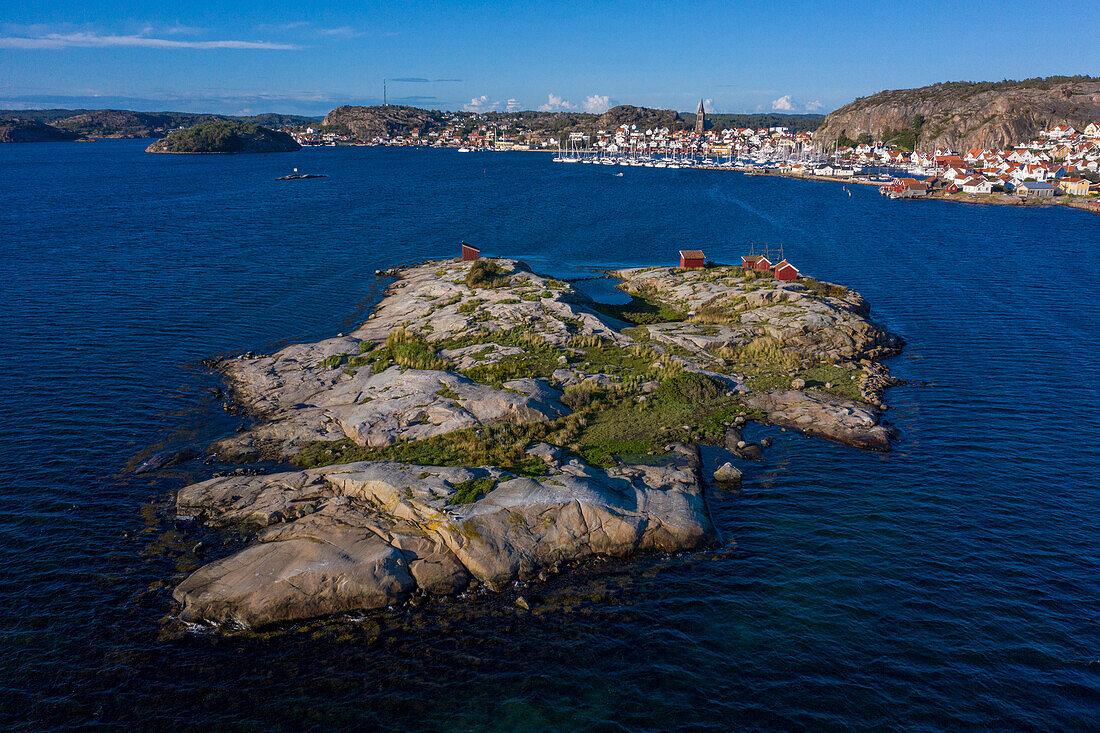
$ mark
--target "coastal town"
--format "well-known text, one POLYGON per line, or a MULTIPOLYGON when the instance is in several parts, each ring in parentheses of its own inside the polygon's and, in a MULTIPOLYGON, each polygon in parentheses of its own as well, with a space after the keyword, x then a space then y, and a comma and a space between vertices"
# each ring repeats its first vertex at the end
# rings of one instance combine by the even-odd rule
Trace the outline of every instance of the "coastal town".
MULTIPOLYGON (((460 152, 552 151, 554 162, 665 168, 692 168, 832 180, 878 186, 882 195, 900 199, 923 198, 998 199, 1051 201, 1057 199, 1082 201, 1100 196, 1100 122, 1092 122, 1080 129, 1067 125, 1054 125, 1032 138, 1004 148, 971 147, 963 152, 944 147, 912 150, 865 135, 860 143, 841 146, 835 141, 817 140, 813 131, 794 132, 786 126, 710 128, 701 102, 692 126, 677 130, 667 126, 644 128, 630 124, 587 132, 555 132, 526 126, 522 117, 496 119, 443 112, 441 122, 427 131, 416 127, 392 136, 376 136, 365 142, 344 131, 327 129, 319 125, 287 130, 302 146, 334 145, 412 146, 456 149, 460 152)), ((1091 201, 1086 206, 1100 209, 1100 204, 1091 201)))

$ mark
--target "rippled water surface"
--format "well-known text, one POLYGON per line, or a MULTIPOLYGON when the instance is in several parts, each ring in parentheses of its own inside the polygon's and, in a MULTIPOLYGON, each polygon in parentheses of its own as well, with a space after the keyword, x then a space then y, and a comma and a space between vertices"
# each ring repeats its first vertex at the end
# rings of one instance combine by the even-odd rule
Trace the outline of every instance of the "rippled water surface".
POLYGON ((628 169, 620 179, 605 167, 552 165, 548 156, 383 149, 314 149, 291 155, 219 157, 145 155, 141 140, 0 147, 0 247, 5 271, 0 313, 0 444, 6 452, 0 480, 0 722, 33 728, 96 723, 255 729, 316 727, 415 730, 918 729, 1087 729, 1100 711, 1100 482, 1097 477, 1100 218, 1083 212, 882 200, 873 189, 760 177, 708 171, 628 169), (495 597, 298 626, 258 637, 167 633, 171 587, 189 567, 186 549, 207 536, 170 522, 171 491, 213 470, 194 461, 153 475, 127 472, 135 456, 153 448, 197 446, 236 429, 239 420, 223 411, 201 359, 347 331, 366 314, 385 284, 373 271, 409 259, 451 256, 462 238, 560 277, 581 277, 594 267, 674 263, 676 249, 700 246, 712 259, 734 262, 748 240, 780 242, 804 273, 856 287, 872 304, 875 317, 909 342, 891 368, 914 383, 889 392, 890 416, 904 437, 890 454, 872 454, 779 432, 763 463, 748 466, 742 492, 708 494, 712 513, 729 545, 709 553, 590 564, 579 572, 528 591, 532 614, 495 597), (276 183, 293 166, 329 178, 276 183))

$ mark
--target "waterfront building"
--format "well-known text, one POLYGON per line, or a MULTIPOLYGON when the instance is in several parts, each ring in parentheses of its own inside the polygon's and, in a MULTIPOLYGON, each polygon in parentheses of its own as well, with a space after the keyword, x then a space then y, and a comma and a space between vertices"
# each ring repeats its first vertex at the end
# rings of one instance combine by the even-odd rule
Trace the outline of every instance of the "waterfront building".
POLYGON ((465 242, 461 242, 461 259, 464 261, 473 261, 479 259, 480 252, 478 248, 468 244, 465 242))
POLYGON ((1059 186, 1066 194, 1083 196, 1089 194, 1090 182, 1085 179, 1072 177, 1068 177, 1063 179, 1059 182, 1059 186))
POLYGON ((1016 194, 1022 198, 1051 198, 1054 196, 1055 188, 1052 184, 1044 182, 1032 181, 1023 181, 1016 186, 1016 194))
POLYGON ((695 123, 695 131, 696 135, 703 135, 705 124, 705 117, 704 100, 701 99, 698 106, 695 123))
POLYGON ((782 281, 793 281, 797 279, 800 271, 785 259, 784 259, 775 266, 774 272, 776 279, 782 281))
POLYGON ((687 269, 703 269, 705 265, 705 254, 700 250, 679 250, 680 260, 680 267, 687 269))
POLYGON ((752 255, 742 256, 742 267, 745 269, 751 269, 759 271, 764 271, 771 270, 773 265, 766 255, 752 255))

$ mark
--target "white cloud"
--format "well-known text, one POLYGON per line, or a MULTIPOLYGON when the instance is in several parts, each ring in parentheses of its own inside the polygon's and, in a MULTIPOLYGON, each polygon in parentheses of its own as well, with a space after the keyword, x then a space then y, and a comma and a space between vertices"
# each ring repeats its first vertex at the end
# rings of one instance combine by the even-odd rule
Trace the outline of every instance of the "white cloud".
POLYGON ((546 112, 553 111, 560 111, 576 109, 576 105, 569 101, 550 92, 547 103, 539 106, 537 110, 546 112))
POLYGON ((823 108, 823 104, 818 100, 810 102, 805 105, 806 110, 810 112, 814 112, 819 110, 823 108))
POLYGON ((586 112, 600 114, 607 111, 610 107, 610 96, 593 94, 587 97, 583 104, 583 108, 586 112))
POLYGON ((324 36, 346 38, 351 38, 359 36, 363 34, 350 26, 342 26, 342 27, 318 29, 318 33, 324 36))
POLYGON ((771 106, 773 110, 780 111, 793 111, 794 108, 794 104, 792 100, 792 95, 788 94, 772 101, 771 106))
POLYGON ((518 100, 514 98, 509 98, 506 103, 505 110, 509 112, 519 111, 522 108, 518 100))
POLYGON ((261 50, 293 50, 302 48, 298 45, 256 41, 225 40, 221 41, 184 41, 159 38, 142 35, 104 35, 86 32, 74 33, 50 33, 31 37, 0 36, 0 48, 19 49, 107 48, 112 47, 129 47, 175 49, 238 49, 261 50))
POLYGON ((471 99, 469 103, 462 106, 464 111, 479 113, 493 111, 498 108, 499 103, 491 101, 488 95, 483 95, 471 99))
POLYGON ((182 24, 177 24, 165 29, 165 32, 171 35, 183 34, 184 35, 194 35, 202 33, 206 31, 206 29, 202 27, 181 25, 182 24))
POLYGON ((706 111, 711 111, 713 106, 713 100, 710 98, 706 98, 702 101, 704 101, 704 107, 706 111))

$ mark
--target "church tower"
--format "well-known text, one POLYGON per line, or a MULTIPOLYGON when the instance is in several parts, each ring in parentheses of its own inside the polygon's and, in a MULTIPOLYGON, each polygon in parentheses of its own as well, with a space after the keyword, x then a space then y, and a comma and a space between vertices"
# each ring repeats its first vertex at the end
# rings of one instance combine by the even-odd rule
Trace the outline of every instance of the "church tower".
POLYGON ((703 135, 705 120, 704 100, 701 99, 698 106, 695 123, 695 133, 699 135, 703 135))

